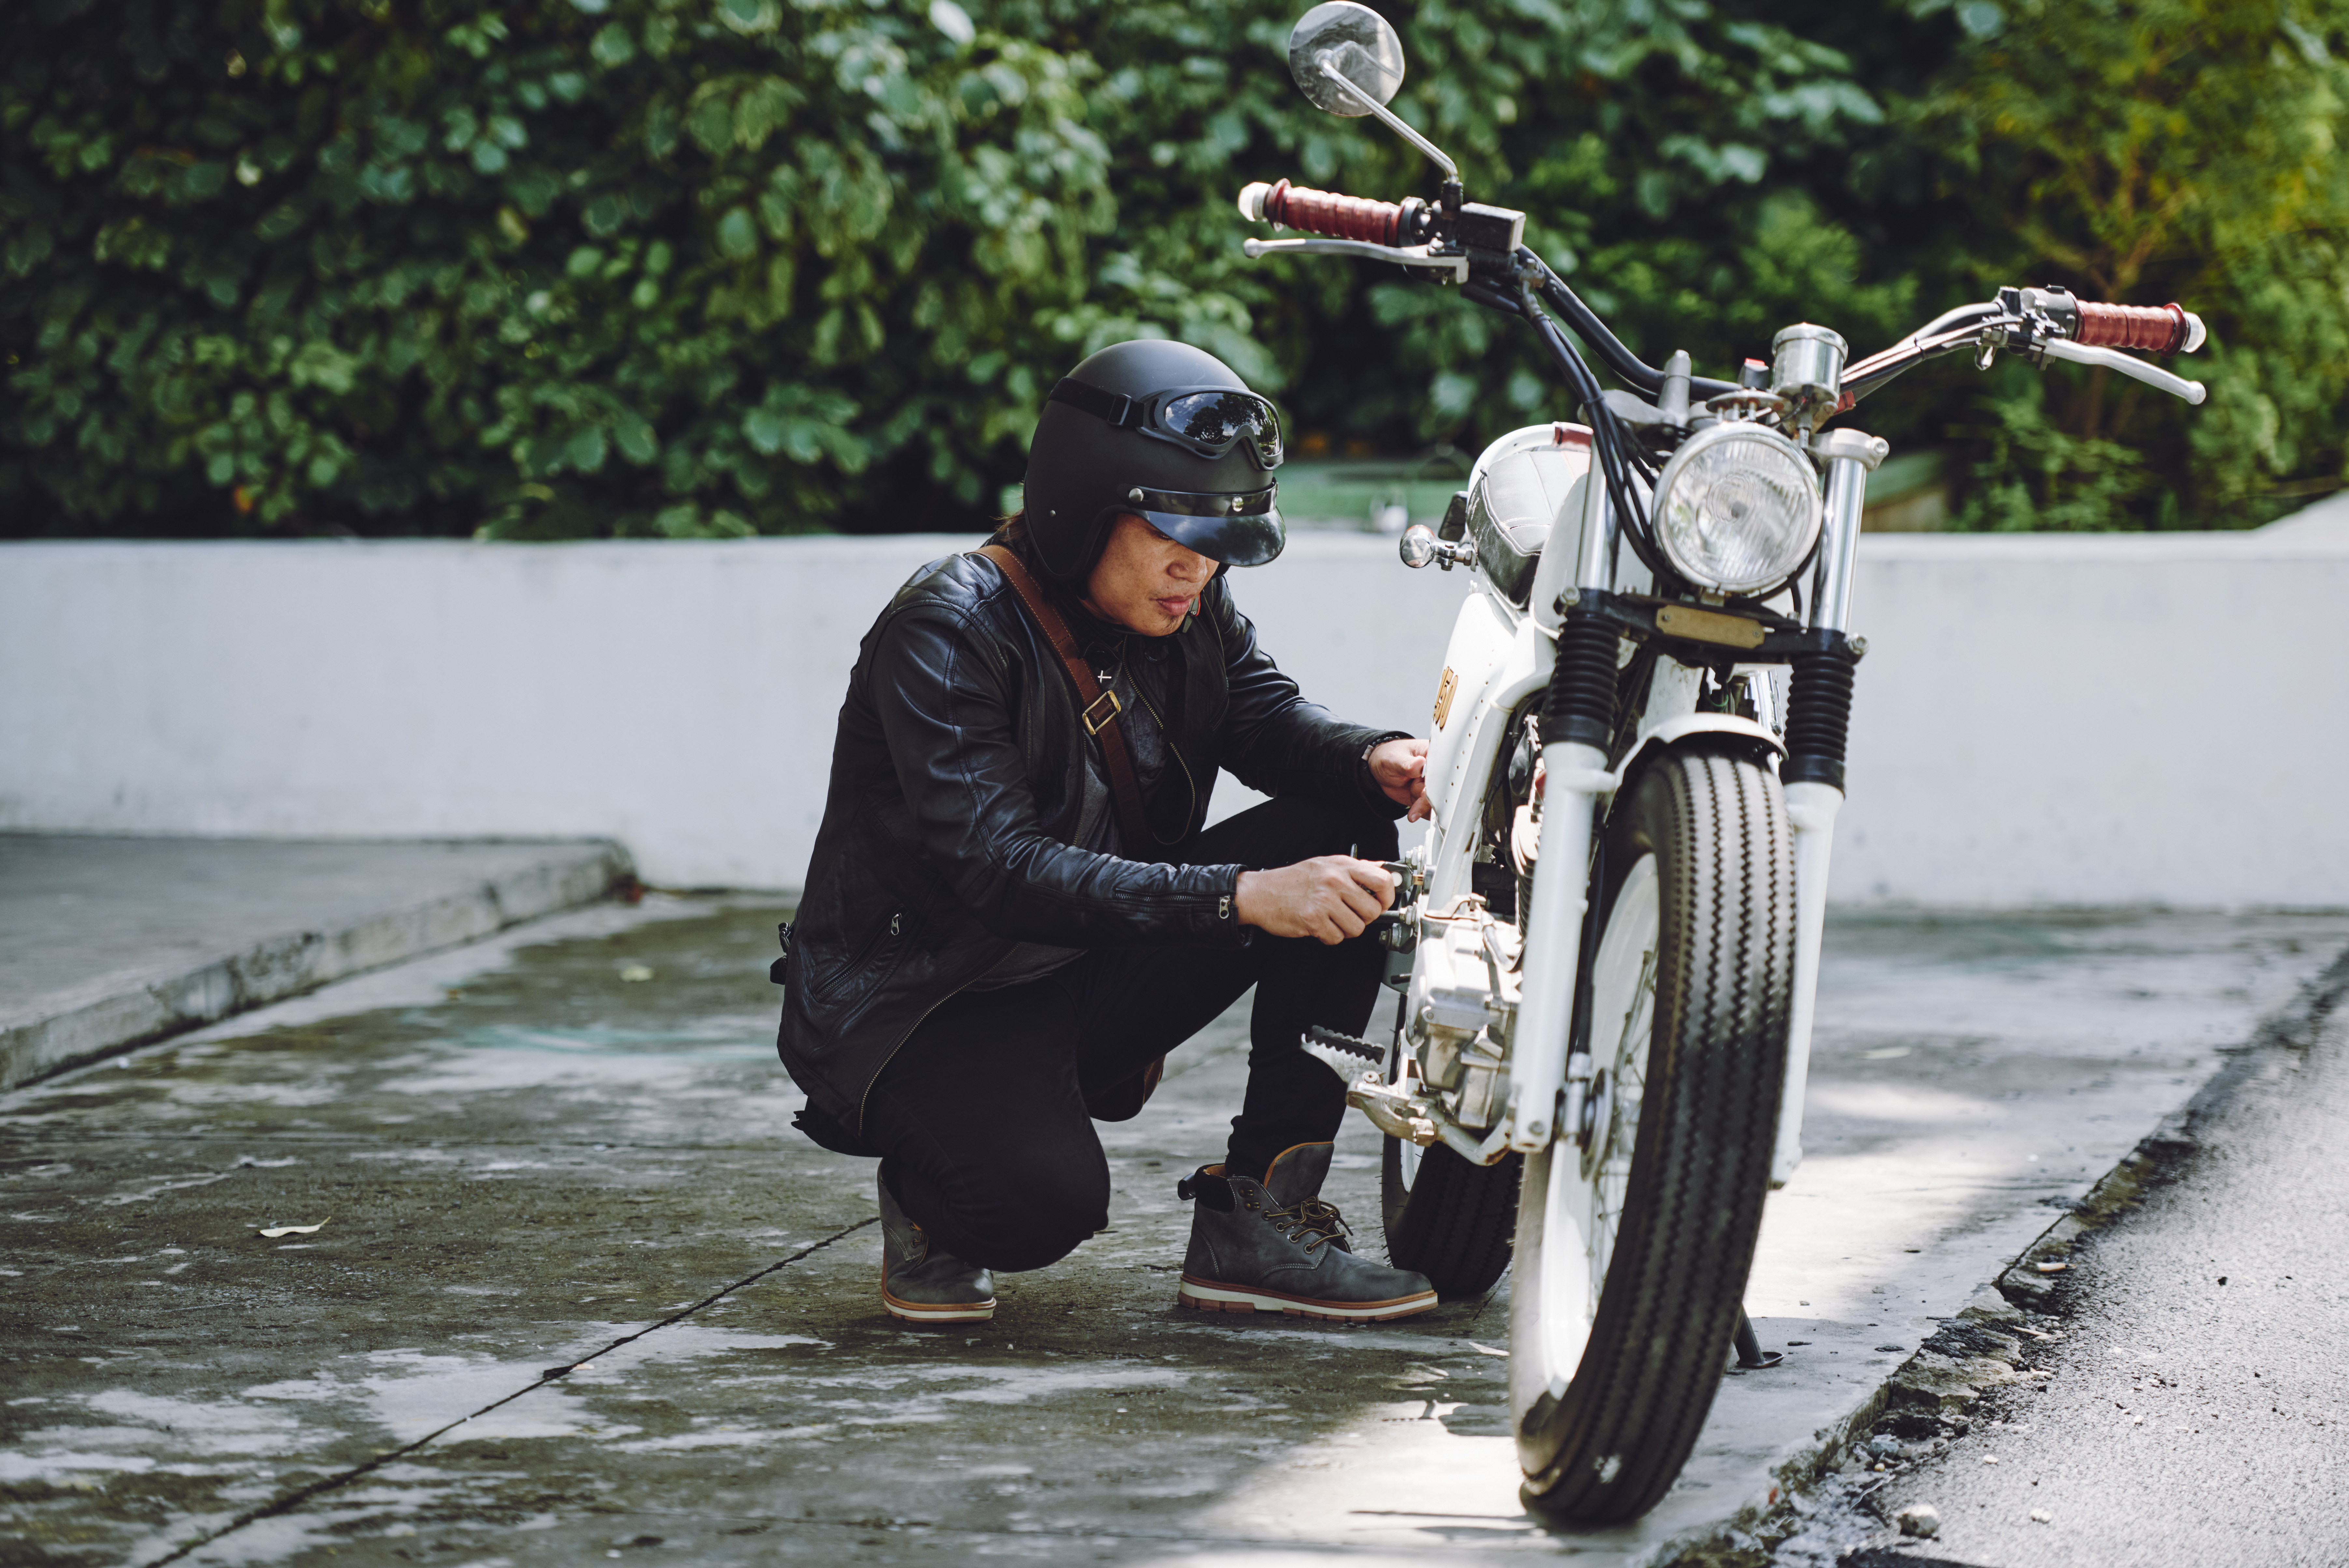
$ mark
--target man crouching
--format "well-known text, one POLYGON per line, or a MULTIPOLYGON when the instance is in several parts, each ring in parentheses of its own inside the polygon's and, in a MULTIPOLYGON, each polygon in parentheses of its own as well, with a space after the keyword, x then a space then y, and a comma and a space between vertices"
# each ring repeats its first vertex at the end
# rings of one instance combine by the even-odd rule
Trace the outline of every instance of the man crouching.
POLYGON ((1196 1208, 1177 1302, 1185 1306, 1377 1321, 1430 1309, 1436 1298, 1425 1277, 1356 1256, 1321 1189, 1344 1108, 1342 1085, 1299 1045, 1309 1025, 1361 1034, 1377 995, 1381 951, 1363 932, 1389 904, 1397 815, 1423 816, 1425 742, 1337 722, 1275 667, 1234 605, 1223 568, 1268 562, 1284 544, 1271 472, 1283 457, 1274 410, 1216 358, 1178 343, 1139 340, 1093 354, 1052 389, 1031 443, 1023 510, 982 550, 932 564, 898 591, 863 641, 838 724, 824 815, 780 978, 787 988, 778 1049, 810 1102, 798 1125, 827 1148, 880 1158, 885 1305, 909 1322, 978 1321, 995 1310, 990 1271, 1043 1268, 1106 1224, 1111 1175, 1092 1122, 1138 1114, 1167 1055, 1255 984, 1247 1085, 1225 1155, 1178 1185, 1196 1208), (1273 798, 1210 829, 1203 826, 1219 767, 1273 798))

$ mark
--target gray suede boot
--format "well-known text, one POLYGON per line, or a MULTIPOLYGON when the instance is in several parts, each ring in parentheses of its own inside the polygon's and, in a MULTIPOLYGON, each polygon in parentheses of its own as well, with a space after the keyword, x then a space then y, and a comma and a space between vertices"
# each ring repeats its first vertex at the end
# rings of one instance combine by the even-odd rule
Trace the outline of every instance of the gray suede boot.
POLYGON ((971 1265, 934 1246, 926 1232, 904 1213, 885 1181, 877 1180, 884 1241, 883 1302, 890 1313, 905 1321, 918 1323, 989 1321, 996 1308, 990 1271, 971 1265))
POLYGON ((1342 1322, 1381 1321, 1423 1312, 1437 1305, 1437 1294, 1424 1275, 1358 1258, 1347 1244, 1348 1231, 1336 1209, 1318 1196, 1330 1164, 1332 1143, 1297 1145, 1274 1159, 1262 1183, 1206 1166, 1178 1184, 1178 1197, 1195 1202, 1193 1227, 1177 1298, 1179 1307, 1237 1313, 1274 1312, 1342 1322))

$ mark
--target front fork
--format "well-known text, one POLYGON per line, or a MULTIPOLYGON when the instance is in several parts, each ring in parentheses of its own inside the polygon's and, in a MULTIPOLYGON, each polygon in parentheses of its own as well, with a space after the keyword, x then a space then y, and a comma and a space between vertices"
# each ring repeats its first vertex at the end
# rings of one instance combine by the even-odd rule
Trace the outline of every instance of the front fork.
MULTIPOLYGON (((1787 1056, 1770 1178, 1772 1187, 1783 1186, 1798 1162, 1833 835, 1841 806, 1853 673, 1866 643, 1846 634, 1867 477, 1888 453, 1888 443, 1856 431, 1821 433, 1813 445, 1827 470, 1823 525, 1812 585, 1811 646, 1794 657, 1782 780, 1795 844, 1795 948, 1787 1056)), ((1526 962, 1515 1034, 1506 1137, 1507 1147, 1530 1154, 1547 1147, 1559 1125, 1577 1126, 1591 1074, 1587 1053, 1568 1054, 1589 891, 1586 876, 1537 875, 1526 920, 1526 951, 1564 956, 1566 961, 1526 962)), ((1545 741, 1541 837, 1553 869, 1586 859, 1599 797, 1619 788, 1621 777, 1606 770, 1616 712, 1617 634, 1603 622, 1569 612, 1560 626, 1542 732, 1545 741)), ((1608 514, 1585 529, 1586 551, 1578 569, 1578 586, 1601 588, 1612 580, 1619 525, 1608 514)), ((1592 505, 1605 510, 1602 487, 1593 485, 1592 505)))
MULTIPOLYGON (((1606 767, 1614 738, 1619 667, 1617 633, 1608 623, 1569 607, 1558 627, 1541 727, 1544 768, 1539 811, 1541 855, 1525 924, 1525 962, 1511 1056, 1512 1074, 1505 1130, 1506 1146, 1527 1155, 1542 1151, 1556 1134, 1558 1116, 1569 1129, 1578 1125, 1592 1071, 1588 1052, 1568 1053, 1588 901, 1587 868, 1598 802, 1622 782, 1606 767)), ((1615 579, 1621 525, 1595 472, 1584 487, 1586 511, 1575 579, 1577 589, 1606 589, 1615 579)))

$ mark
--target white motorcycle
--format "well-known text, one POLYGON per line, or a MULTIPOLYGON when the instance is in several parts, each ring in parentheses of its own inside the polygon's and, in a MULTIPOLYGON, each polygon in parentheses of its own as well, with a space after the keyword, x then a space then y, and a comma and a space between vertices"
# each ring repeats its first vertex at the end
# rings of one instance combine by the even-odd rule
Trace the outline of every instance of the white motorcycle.
POLYGON ((1439 529, 1405 532, 1402 561, 1471 574, 1435 693, 1428 767, 1431 831, 1392 870, 1401 892, 1382 928, 1399 1001, 1392 1040, 1372 1043, 1316 1030, 1307 1046, 1349 1081, 1349 1099, 1388 1135, 1382 1187, 1389 1251, 1453 1296, 1485 1291, 1512 1262, 1510 1406, 1528 1503, 1578 1521, 1622 1521, 1653 1507, 1678 1476, 1709 1410, 1725 1356, 1767 1366, 1740 1307, 1765 1198, 1796 1166, 1833 828, 1841 805, 1853 674, 1866 647, 1847 628, 1866 485, 1888 443, 1827 422, 1868 391, 1926 358, 1962 349, 2100 365, 2199 403, 2205 389, 2120 350, 2191 351, 2204 329, 2189 312, 2082 303, 2062 289, 2007 288, 1856 363, 1834 331, 1795 324, 1729 382, 1694 377, 1687 353, 1643 364, 1522 241, 1524 213, 1467 202, 1453 161, 1387 109, 1405 68, 1398 36, 1367 6, 1339 0, 1305 13, 1288 46, 1291 75, 1316 106, 1344 116, 1375 115, 1426 155, 1444 176, 1437 199, 1391 203, 1261 182, 1240 193, 1243 216, 1324 237, 1247 240, 1248 256, 1310 253, 1381 260, 1526 322, 1555 358, 1585 421, 1517 430, 1485 449, 1439 529), (1606 389, 1557 324, 1561 318, 1630 389, 1606 389))

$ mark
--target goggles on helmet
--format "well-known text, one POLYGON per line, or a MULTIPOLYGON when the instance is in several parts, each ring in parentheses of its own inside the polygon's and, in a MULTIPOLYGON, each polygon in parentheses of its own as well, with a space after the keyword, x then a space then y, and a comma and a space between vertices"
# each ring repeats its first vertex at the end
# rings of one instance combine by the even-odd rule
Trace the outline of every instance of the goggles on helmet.
POLYGON ((1275 486, 1240 494, 1180 493, 1133 486, 1122 495, 1125 506, 1169 538, 1223 565, 1246 567, 1265 564, 1279 555, 1285 543, 1284 524, 1275 504, 1275 486))
POLYGON ((1064 378, 1053 386, 1048 400, 1061 402, 1099 418, 1114 428, 1134 428, 1146 436, 1175 443, 1204 458, 1221 458, 1244 441, 1256 466, 1268 472, 1280 465, 1284 455, 1278 416, 1268 400, 1242 389, 1217 387, 1164 389, 1137 399, 1111 392, 1064 378))

